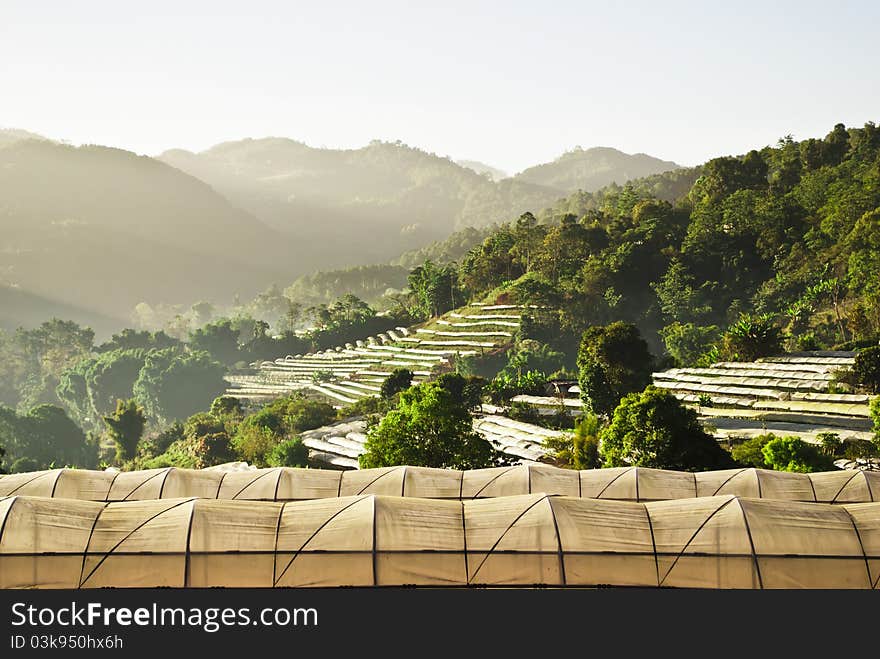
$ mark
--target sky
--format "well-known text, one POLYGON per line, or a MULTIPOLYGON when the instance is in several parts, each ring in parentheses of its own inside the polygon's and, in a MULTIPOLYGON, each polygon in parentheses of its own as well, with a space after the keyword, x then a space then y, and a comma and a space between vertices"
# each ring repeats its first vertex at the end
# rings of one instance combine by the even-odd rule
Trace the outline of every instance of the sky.
POLYGON ((797 139, 825 135, 838 121, 850 126, 880 120, 880 38, 880 2, 714 2, 591 2, 537 1, 351 2, 188 1, 0 0, 0 127, 22 128, 74 143, 104 144, 153 156, 173 147, 199 151, 225 140, 270 136, 290 137, 316 147, 357 148, 374 139, 403 142, 452 159, 475 159, 514 173, 534 164, 550 161, 574 147, 611 146, 629 153, 642 152, 686 165, 771 144, 789 133, 797 139))

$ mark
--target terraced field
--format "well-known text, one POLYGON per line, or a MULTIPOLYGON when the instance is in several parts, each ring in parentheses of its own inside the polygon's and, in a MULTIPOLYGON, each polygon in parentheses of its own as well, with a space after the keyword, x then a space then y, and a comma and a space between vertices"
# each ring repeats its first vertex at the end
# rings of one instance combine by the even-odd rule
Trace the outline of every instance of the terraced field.
POLYGON ((718 362, 707 368, 678 368, 652 374, 655 385, 672 391, 676 397, 698 410, 703 423, 713 427, 716 438, 739 440, 770 432, 777 434, 798 436, 807 441, 816 442, 819 433, 837 433, 841 439, 871 440, 872 434, 868 395, 854 392, 848 385, 836 381, 835 373, 852 369, 855 352, 817 351, 765 358, 752 362, 718 362))
MULTIPOLYGON (((543 443, 546 438, 560 436, 564 433, 509 419, 501 415, 476 415, 473 422, 473 428, 498 450, 509 456, 518 464, 538 463, 548 452, 543 443)), ((358 469, 358 457, 365 452, 364 445, 366 438, 366 421, 362 419, 352 419, 301 433, 302 442, 310 449, 310 461, 319 465, 345 469, 358 469)))
POLYGON ((370 396, 378 396, 383 382, 395 368, 408 368, 414 373, 414 384, 448 368, 456 357, 473 355, 510 344, 520 324, 522 308, 515 305, 492 305, 474 304, 464 309, 450 313, 428 324, 412 328, 401 327, 329 350, 303 355, 292 355, 252 364, 253 372, 227 376, 228 387, 226 394, 240 399, 267 400, 295 391, 303 391, 339 407, 370 396))

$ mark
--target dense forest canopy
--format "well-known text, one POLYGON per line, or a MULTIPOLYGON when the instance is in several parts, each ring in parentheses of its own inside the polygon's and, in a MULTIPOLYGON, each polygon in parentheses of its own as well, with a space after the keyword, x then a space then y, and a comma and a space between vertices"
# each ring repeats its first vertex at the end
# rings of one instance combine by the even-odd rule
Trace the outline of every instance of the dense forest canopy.
POLYGON ((583 329, 620 320, 636 324, 658 355, 671 328, 694 333, 731 326, 745 314, 768 316, 804 346, 829 346, 876 338, 880 324, 880 130, 870 122, 860 129, 837 125, 826 137, 798 142, 786 136, 775 145, 737 157, 715 158, 697 169, 680 170, 590 195, 578 193, 556 206, 560 213, 554 219, 524 214, 517 222, 497 229, 458 263, 458 279, 470 297, 479 297, 501 288, 520 301, 542 304, 559 310, 542 324, 563 329, 555 334, 557 343, 568 333, 570 351, 583 329))

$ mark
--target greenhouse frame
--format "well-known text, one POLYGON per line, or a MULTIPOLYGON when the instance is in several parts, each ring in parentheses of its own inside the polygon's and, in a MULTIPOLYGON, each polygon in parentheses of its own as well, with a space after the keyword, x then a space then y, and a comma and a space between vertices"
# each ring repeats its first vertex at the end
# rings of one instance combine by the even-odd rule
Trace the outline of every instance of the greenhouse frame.
POLYGON ((575 471, 536 463, 523 465, 464 471, 404 466, 349 471, 293 468, 277 468, 240 471, 198 470, 171 468, 126 472, 62 469, 0 476, 0 496, 26 495, 96 501, 127 501, 190 497, 232 500, 294 501, 370 494, 455 500, 489 498, 538 493, 575 497, 644 502, 731 494, 744 497, 825 503, 863 503, 880 501, 880 472, 845 470, 804 474, 748 468, 694 473, 631 467, 575 471))
POLYGON ((880 503, 830 505, 723 495, 644 503, 537 494, 456 501, 376 495, 348 496, 285 502, 182 498, 119 502, 101 502, 26 496, 0 498, 0 588, 255 587, 416 586, 521 586, 578 587, 617 586, 746 589, 807 588, 876 588, 880 577, 880 503))

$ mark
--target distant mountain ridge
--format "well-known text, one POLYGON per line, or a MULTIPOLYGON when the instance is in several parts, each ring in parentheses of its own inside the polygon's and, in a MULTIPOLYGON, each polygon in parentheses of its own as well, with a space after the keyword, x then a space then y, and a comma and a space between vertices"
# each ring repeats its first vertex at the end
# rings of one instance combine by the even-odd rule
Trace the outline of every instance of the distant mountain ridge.
MULTIPOLYGON (((246 298, 274 283, 284 286, 309 273, 387 263, 405 253, 416 254, 470 227, 479 232, 529 211, 540 215, 600 175, 623 180, 643 170, 676 165, 642 155, 630 156, 614 150, 587 150, 590 159, 570 154, 512 177, 479 161, 456 161, 397 142, 376 141, 357 149, 323 149, 282 137, 226 141, 199 153, 174 148, 153 159, 120 149, 90 145, 76 147, 19 129, 1 129, 0 134, 0 286, 16 293, 2 320, 5 326, 34 320, 42 300, 48 314, 69 309, 72 318, 106 327, 118 318, 124 324, 138 302, 189 305, 201 299, 227 305, 236 294, 246 298)), ((371 286, 384 284, 384 273, 371 286)), ((388 283, 398 285, 399 272, 388 283)))
POLYGON ((31 140, 50 141, 49 139, 43 136, 26 130, 11 128, 0 128, 0 148, 25 140, 33 139, 31 140))
POLYGON ((482 175, 488 175, 490 179, 496 182, 509 177, 509 174, 503 170, 491 166, 479 161, 471 160, 457 160, 456 164, 470 169, 482 175))
POLYGON ((614 183, 621 185, 629 181, 680 168, 681 166, 671 161, 665 161, 642 153, 628 154, 613 148, 605 147, 595 147, 583 150, 579 147, 564 154, 552 162, 531 167, 517 174, 513 179, 560 190, 566 193, 582 190, 586 192, 592 192, 614 183))
POLYGON ((74 147, 46 141, 24 140, 0 149, 0 225, 4 229, 0 253, 0 284, 106 317, 127 319, 138 302, 191 304, 202 299, 231 300, 234 294, 252 295, 272 281, 290 279, 295 275, 285 260, 293 242, 233 205, 203 182, 151 158, 116 149, 92 146, 74 147))

